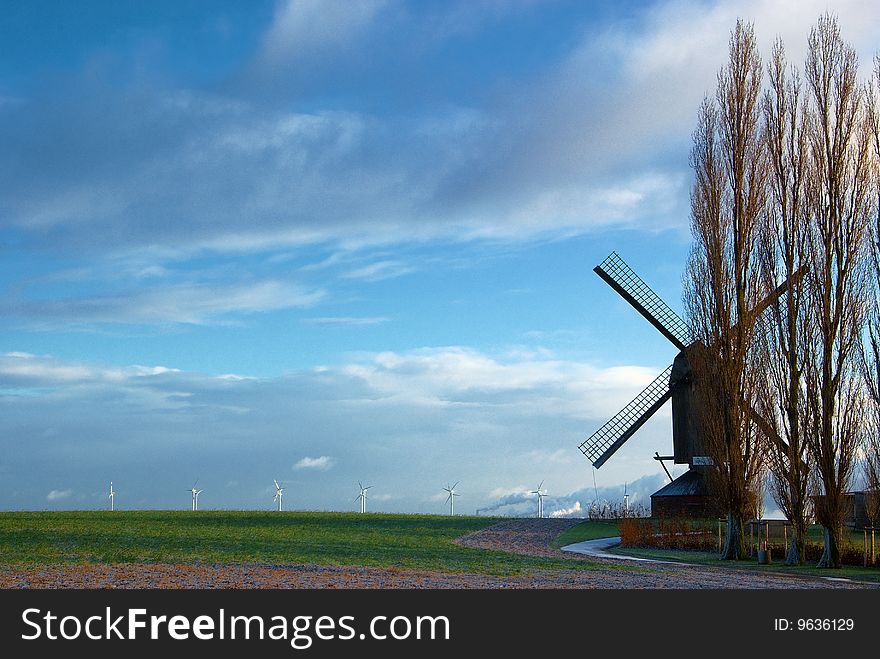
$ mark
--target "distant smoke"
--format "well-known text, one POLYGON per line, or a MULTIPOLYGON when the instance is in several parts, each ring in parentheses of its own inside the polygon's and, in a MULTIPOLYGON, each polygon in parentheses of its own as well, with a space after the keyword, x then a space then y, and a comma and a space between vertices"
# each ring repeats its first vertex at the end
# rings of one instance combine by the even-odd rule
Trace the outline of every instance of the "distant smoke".
MULTIPOLYGON (((517 490, 501 496, 495 503, 477 510, 477 514, 496 515, 519 517, 528 516, 533 516, 537 514, 537 500, 536 495, 532 494, 525 490, 517 490)), ((545 509, 547 509, 547 503, 550 497, 545 497, 545 509)))
MULTIPOLYGON (((544 506, 545 514, 549 517, 587 517, 591 506, 598 504, 608 503, 619 506, 623 504, 624 491, 629 495, 628 500, 631 509, 640 506, 650 508, 650 495, 666 484, 666 477, 661 474, 644 476, 630 483, 601 487, 597 489, 591 486, 585 487, 567 495, 545 497, 544 506)), ((496 502, 478 510, 476 514, 522 517, 535 516, 537 512, 537 501, 536 496, 525 491, 517 491, 500 497, 496 502)))
POLYGON ((577 517, 583 516, 583 512, 580 501, 576 501, 574 505, 569 508, 556 510, 550 513, 548 517, 554 518, 577 517))

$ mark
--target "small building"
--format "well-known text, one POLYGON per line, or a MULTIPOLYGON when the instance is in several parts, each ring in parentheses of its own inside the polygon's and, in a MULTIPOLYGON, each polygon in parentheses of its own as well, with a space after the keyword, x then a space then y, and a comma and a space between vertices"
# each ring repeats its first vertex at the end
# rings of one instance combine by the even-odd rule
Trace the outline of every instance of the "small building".
POLYGON ((710 495, 702 469, 692 468, 667 485, 651 495, 651 516, 655 518, 712 518, 718 516, 717 506, 710 495))
POLYGON ((867 491, 849 492, 845 494, 846 500, 846 511, 845 524, 850 527, 858 529, 872 526, 867 505, 871 503, 870 499, 880 496, 880 492, 868 490, 867 491))
MULTIPOLYGON (((868 506, 871 497, 876 497, 880 496, 880 492, 869 490, 865 491, 858 491, 846 492, 844 495, 844 522, 845 526, 856 529, 860 529, 871 526, 871 523, 868 512, 868 506)), ((818 507, 823 497, 822 495, 813 496, 814 506, 818 507)))

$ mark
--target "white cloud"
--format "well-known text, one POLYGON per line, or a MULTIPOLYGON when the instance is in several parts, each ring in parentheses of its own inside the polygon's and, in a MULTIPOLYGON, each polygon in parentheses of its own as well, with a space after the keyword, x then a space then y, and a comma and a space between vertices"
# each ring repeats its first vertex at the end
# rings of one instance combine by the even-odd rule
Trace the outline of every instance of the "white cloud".
POLYGON ((100 372, 91 366, 60 362, 49 357, 43 357, 21 352, 11 352, 0 355, 0 375, 5 381, 16 380, 43 382, 73 382, 94 379, 100 372))
POLYGON ((549 359, 529 359, 502 361, 490 355, 465 348, 452 346, 443 348, 427 348, 406 353, 385 352, 376 354, 371 360, 342 367, 345 373, 363 380, 373 389, 391 398, 442 406, 461 404, 497 406, 504 405, 512 415, 534 414, 541 405, 546 406, 549 401, 557 412, 580 418, 597 418, 612 414, 627 403, 658 374, 651 368, 627 366, 598 369, 589 364, 549 359))
MULTIPOLYGON (((352 363, 299 371, 272 378, 214 376, 177 370, 168 366, 103 366, 23 353, 0 355, 0 432, 8 441, 8 492, 31 489, 29 474, 39 473, 48 478, 71 478, 69 464, 79 464, 72 490, 86 489, 125 468, 128 476, 114 476, 114 484, 139 479, 124 488, 140 506, 177 507, 179 482, 189 485, 197 475, 212 492, 212 506, 264 506, 257 494, 272 478, 280 456, 304 455, 293 467, 284 500, 295 508, 349 509, 351 484, 369 474, 370 482, 395 495, 386 507, 401 512, 420 512, 431 498, 444 502, 446 481, 461 480, 463 511, 504 503, 503 514, 531 514, 535 498, 527 493, 543 478, 548 512, 593 500, 588 463, 576 446, 640 389, 647 368, 602 369, 586 363, 534 359, 519 361, 456 346, 366 356, 352 363), (559 493, 580 493, 570 500, 559 493)), ((655 450, 668 451, 668 418, 650 422, 598 473, 601 480, 620 483, 660 469, 650 457, 655 450)), ((0 505, 20 506, 22 499, 11 500, 0 491, 0 505)), ((35 490, 30 496, 41 499, 46 495, 35 490)))
POLYGON ((72 490, 67 489, 65 490, 51 490, 46 497, 47 500, 51 502, 65 499, 69 498, 72 494, 72 490))
POLYGON ((344 0, 285 0, 280 2, 271 27, 265 36, 263 44, 263 56, 271 67, 295 64, 303 65, 303 60, 321 56, 338 49, 350 47, 352 40, 366 30, 386 4, 386 0, 360 0, 354 3, 344 0))
MULTIPOLYGON (((317 70, 309 65, 335 53, 345 72, 341 86, 358 77, 344 67, 360 59, 349 54, 380 45, 390 28, 404 35, 394 48, 421 46, 426 24, 451 37, 467 24, 475 39, 504 13, 535 10, 524 4, 471 8, 468 3, 431 11, 407 12, 383 3, 305 0, 280 3, 257 58, 259 65, 281 69, 285 83, 268 85, 277 93, 290 95, 297 102, 267 102, 260 94, 153 88, 136 82, 124 92, 111 87, 5 106, 0 132, 3 221, 42 241, 107 253, 148 251, 190 256, 206 249, 227 253, 320 243, 343 245, 387 245, 432 240, 452 242, 479 239, 529 240, 537 235, 566 236, 621 226, 645 229, 685 228, 690 172, 686 161, 699 99, 714 87, 715 75, 725 58, 727 38, 737 16, 754 19, 764 53, 777 33, 787 39, 794 62, 800 61, 809 28, 828 5, 867 64, 877 44, 880 5, 859 1, 751 2, 679 0, 654 3, 624 21, 587 22, 586 32, 554 61, 527 73, 509 72, 511 82, 487 81, 487 92, 476 97, 449 97, 403 113, 382 105, 369 111, 345 96, 306 98, 288 74, 317 70), (311 109, 297 112, 283 109, 292 105, 311 109), (394 15, 389 29, 380 17, 394 15)), ((195 297, 194 323, 227 311, 203 300, 204 292, 171 289, 168 310, 146 293, 149 306, 160 318, 179 315, 190 298, 195 297)), ((370 280, 403 274, 411 267, 389 260, 351 270, 348 276, 370 280)), ((121 304, 117 299, 58 303, 58 310, 104 316, 121 304)), ((409 81, 385 75, 391 98, 409 81)), ((157 269, 143 272, 148 280, 164 274, 157 269)), ((255 303, 256 310, 275 308, 274 303, 255 303)))
POLYGON ((519 497, 527 495, 529 489, 523 486, 517 486, 509 488, 501 487, 493 489, 488 495, 490 499, 500 499, 512 497, 512 496, 519 497))
POLYGON ((130 324, 173 323, 204 324, 218 321, 232 314, 247 314, 314 305, 326 295, 322 290, 308 290, 294 283, 272 279, 262 281, 226 284, 176 284, 142 289, 121 294, 109 294, 91 297, 42 301, 27 301, 10 305, 7 313, 46 323, 59 321, 82 324, 99 323, 126 323, 130 324))
POLYGON ((0 383, 11 385, 53 386, 68 384, 79 384, 95 382, 120 383, 136 378, 147 379, 168 374, 179 373, 178 369, 173 369, 162 366, 154 366, 150 367, 137 365, 123 368, 101 366, 93 364, 71 362, 60 360, 48 355, 41 356, 20 352, 0 353, 0 383))
POLYGON ((341 317, 333 316, 335 317, 316 317, 304 319, 303 322, 307 324, 334 326, 332 325, 351 326, 377 325, 390 321, 385 317, 349 317, 345 316, 341 317))
POLYGON ((361 267, 343 274, 343 278, 354 279, 360 279, 368 281, 380 281, 386 279, 398 277, 415 271, 415 268, 394 260, 384 260, 361 267))
POLYGON ((573 457, 571 453, 562 449, 558 449, 554 451, 549 451, 537 449, 529 451, 524 455, 525 459, 534 464, 570 464, 573 457))
POLYGON ((306 457, 299 460, 293 467, 294 470, 311 469, 322 471, 325 471, 329 469, 335 464, 335 460, 329 456, 321 456, 316 458, 306 457))

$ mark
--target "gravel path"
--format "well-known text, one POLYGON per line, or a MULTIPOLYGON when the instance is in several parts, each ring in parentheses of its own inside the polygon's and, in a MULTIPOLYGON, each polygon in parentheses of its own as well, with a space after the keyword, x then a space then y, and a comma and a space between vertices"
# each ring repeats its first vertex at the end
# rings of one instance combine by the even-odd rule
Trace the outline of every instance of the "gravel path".
POLYGON ((90 564, 63 566, 0 567, 0 588, 235 588, 403 588, 407 589, 430 588, 505 588, 520 589, 543 588, 621 588, 626 589, 693 588, 861 588, 878 586, 858 583, 794 577, 764 572, 760 574, 722 568, 660 564, 622 565, 620 561, 567 554, 549 546, 554 537, 580 520, 521 519, 503 522, 455 541, 463 546, 593 563, 594 570, 539 570, 527 575, 504 577, 485 575, 445 573, 395 568, 373 568, 350 566, 286 565, 253 565, 90 564))

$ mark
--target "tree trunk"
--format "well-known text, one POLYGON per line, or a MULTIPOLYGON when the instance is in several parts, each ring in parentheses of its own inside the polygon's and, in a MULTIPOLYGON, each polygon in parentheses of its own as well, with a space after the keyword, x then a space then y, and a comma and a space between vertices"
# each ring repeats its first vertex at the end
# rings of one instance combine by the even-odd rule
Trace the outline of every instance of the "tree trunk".
POLYGON ((745 554, 745 548, 744 527, 742 519, 732 511, 729 511, 727 517, 727 532, 723 549, 720 558, 722 560, 739 560, 743 558, 745 554))
POLYGON ((785 562, 786 565, 794 566, 798 566, 803 564, 805 557, 805 539, 803 534, 793 527, 792 534, 789 544, 788 551, 785 562))
POLYGON ((797 542, 796 533, 793 532, 789 544, 787 555, 785 560, 785 564, 791 566, 795 566, 800 564, 800 555, 797 542))
POLYGON ((806 558, 806 542, 807 530, 805 526, 801 524, 794 523, 792 526, 792 533, 785 562, 786 565, 798 566, 803 564, 806 558))
POLYGON ((839 532, 835 532, 835 530, 827 527, 823 527, 824 531, 824 547, 822 556, 817 566, 820 568, 841 568, 839 549, 839 532))

